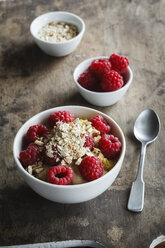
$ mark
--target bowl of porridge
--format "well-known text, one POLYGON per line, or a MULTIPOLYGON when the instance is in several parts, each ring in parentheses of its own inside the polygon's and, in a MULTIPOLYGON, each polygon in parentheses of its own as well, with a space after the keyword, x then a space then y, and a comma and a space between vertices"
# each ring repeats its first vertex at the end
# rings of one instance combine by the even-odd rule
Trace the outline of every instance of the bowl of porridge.
POLYGON ((84 202, 92 199, 103 193, 107 189, 108 189, 115 180, 121 168, 125 154, 126 144, 124 135, 118 124, 110 117, 101 112, 94 109, 80 106, 63 106, 46 110, 32 117, 21 127, 16 135, 14 142, 13 149, 14 158, 18 169, 21 175, 29 186, 37 193, 43 197, 52 201, 67 204, 84 202))
POLYGON ((65 56, 71 53, 76 49, 80 42, 82 38, 85 31, 85 24, 83 20, 78 16, 74 14, 68 12, 62 11, 56 11, 52 12, 46 13, 34 19, 30 26, 30 32, 36 43, 40 48, 44 52, 49 55, 58 57, 65 56))

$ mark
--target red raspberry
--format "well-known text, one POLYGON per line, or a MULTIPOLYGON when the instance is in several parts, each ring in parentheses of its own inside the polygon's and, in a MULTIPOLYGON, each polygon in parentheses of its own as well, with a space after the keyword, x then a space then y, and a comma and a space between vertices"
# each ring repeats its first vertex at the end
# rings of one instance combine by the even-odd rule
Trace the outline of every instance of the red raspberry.
POLYGON ((126 71, 129 64, 129 61, 127 57, 116 55, 118 54, 112 54, 109 59, 109 60, 111 63, 112 67, 111 69, 118 72, 119 74, 123 74, 126 71))
POLYGON ((113 136, 114 135, 103 134, 99 142, 99 147, 104 156, 108 158, 112 158, 117 155, 120 151, 121 147, 121 143, 118 138, 113 136))
POLYGON ((107 92, 111 91, 115 91, 119 89, 123 86, 124 82, 122 76, 119 75, 118 72, 111 70, 113 71, 111 71, 107 74, 105 74, 101 82, 101 86, 102 90, 106 91, 107 92))
POLYGON ((34 125, 30 127, 29 128, 26 134, 26 138, 28 141, 29 142, 34 142, 36 139, 40 137, 44 137, 48 135, 49 133, 49 131, 46 126, 42 125, 38 124, 40 125, 34 125))
POLYGON ((52 166, 55 165, 59 164, 61 157, 58 151, 56 146, 54 145, 52 145, 51 148, 53 152, 53 157, 50 157, 47 155, 47 151, 46 146, 43 150, 43 156, 46 163, 52 166))
POLYGON ((75 118, 74 115, 75 114, 73 114, 68 111, 58 111, 54 113, 49 116, 50 122, 51 120, 52 125, 57 125, 55 124, 59 121, 65 122, 63 123, 68 123, 73 122, 75 118))
POLYGON ((89 134, 85 136, 85 140, 86 138, 84 145, 84 147, 90 147, 88 148, 92 151, 94 147, 94 141, 93 136, 92 136, 89 134))
POLYGON ((48 182, 53 183, 51 184, 65 185, 70 184, 70 183, 72 180, 74 175, 73 172, 72 168, 68 166, 58 165, 59 166, 55 166, 49 169, 49 171, 47 173, 47 178, 48 182))
POLYGON ((111 64, 109 60, 105 59, 100 59, 98 60, 94 60, 91 64, 88 69, 96 76, 100 79, 100 77, 101 79, 103 75, 109 72, 110 72, 111 68, 111 64))
POLYGON ((81 74, 80 75, 77 81, 78 81, 81 86, 89 90, 93 90, 93 92, 96 88, 97 90, 97 83, 98 83, 96 79, 92 73, 88 70, 86 71, 81 74))
POLYGON ((26 148, 28 149, 21 151, 19 157, 21 163, 24 167, 28 167, 26 166, 31 165, 35 163, 39 158, 39 154, 40 152, 38 146, 32 143, 26 148))
POLYGON ((100 130, 100 133, 101 135, 105 133, 109 133, 111 129, 111 128, 108 123, 102 116, 98 115, 99 116, 96 116, 90 119, 90 123, 91 122, 93 127, 95 127, 99 132, 100 130))
POLYGON ((92 156, 88 156, 84 158, 79 166, 80 174, 81 172, 82 177, 88 181, 96 180, 97 179, 103 175, 103 167, 102 163, 99 158, 92 156))

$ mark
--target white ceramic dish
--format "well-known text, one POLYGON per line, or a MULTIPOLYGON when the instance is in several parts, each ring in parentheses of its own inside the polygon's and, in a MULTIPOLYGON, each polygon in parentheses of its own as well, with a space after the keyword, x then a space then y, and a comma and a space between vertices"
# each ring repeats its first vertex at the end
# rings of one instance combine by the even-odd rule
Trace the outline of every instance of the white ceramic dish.
POLYGON ((40 48, 42 50, 47 54, 53 56, 59 57, 64 56, 69 54, 75 50, 79 44, 83 36, 85 29, 85 24, 83 20, 78 16, 74 14, 68 12, 60 11, 53 11, 55 12, 51 12, 41 15, 32 21, 34 22, 31 23, 30 30, 31 34, 33 37, 36 43, 40 48), (58 22, 61 21, 69 23, 75 25, 78 29, 78 35, 72 39, 62 42, 49 42, 42 40, 38 37, 38 31, 39 31, 41 27, 50 22, 58 22))
POLYGON ((83 248, 87 247, 88 248, 105 248, 105 246, 101 244, 96 241, 90 240, 67 240, 65 241, 50 242, 42 243, 28 244, 22 245, 6 246, 4 247, 0 246, 0 248, 72 248, 70 247, 75 248, 81 247, 83 248))
POLYGON ((133 73, 130 67, 128 65, 128 68, 125 74, 126 81, 127 81, 125 85, 120 89, 116 91, 110 92, 96 92, 88 90, 82 87, 77 81, 80 74, 87 70, 87 69, 93 60, 98 59, 108 59, 108 57, 106 56, 98 56, 100 57, 96 57, 88 59, 80 63, 75 69, 73 75, 74 81, 81 95, 90 103, 97 106, 101 106, 103 107, 112 105, 119 101, 124 95, 127 91, 131 84, 133 79, 133 73))
POLYGON ((14 158, 21 175, 29 186, 37 193, 45 198, 55 202, 64 203, 78 203, 82 202, 87 201, 96 197, 105 191, 114 181, 120 171, 125 154, 126 147, 126 143, 124 135, 121 129, 115 121, 110 117, 96 110, 90 108, 79 106, 61 106, 63 107, 58 107, 46 110, 36 115, 31 118, 21 127, 16 135, 14 142, 13 149, 14 158), (93 181, 82 184, 76 185, 56 185, 45 182, 38 179, 32 176, 24 169, 19 160, 19 154, 22 149, 23 143, 23 138, 29 127, 32 125, 43 123, 44 121, 48 119, 49 115, 56 111, 59 111, 64 110, 69 111, 75 114, 75 116, 89 119, 90 118, 96 115, 102 115, 108 122, 111 126, 113 134, 117 136, 120 140, 122 144, 122 147, 119 159, 115 166, 106 174, 98 179, 93 181))
POLYGON ((165 236, 163 235, 160 236, 153 240, 149 248, 154 248, 158 246, 161 247, 165 247, 165 236))

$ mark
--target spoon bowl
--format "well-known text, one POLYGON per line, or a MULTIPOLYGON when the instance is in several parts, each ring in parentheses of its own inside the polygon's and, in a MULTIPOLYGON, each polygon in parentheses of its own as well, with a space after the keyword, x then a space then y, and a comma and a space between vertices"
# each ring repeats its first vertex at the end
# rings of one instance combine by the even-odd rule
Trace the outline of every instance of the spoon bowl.
POLYGON ((145 142, 149 144, 150 143, 154 141, 157 137, 159 133, 160 127, 160 123, 158 115, 151 109, 147 109, 143 111, 142 111, 136 120, 134 128, 134 134, 137 139, 141 142, 145 142))
POLYGON ((143 180, 143 174, 144 162, 146 150, 146 146, 157 138, 160 130, 160 121, 158 115, 151 109, 147 109, 143 111, 142 111, 138 117, 135 122, 134 129, 134 134, 136 138, 140 141, 142 145, 141 150, 141 154, 139 162, 139 166, 137 175, 136 179, 133 183, 132 185, 128 203, 128 208, 130 211, 137 212, 141 212, 143 208, 144 204, 144 192, 145 184, 143 180))

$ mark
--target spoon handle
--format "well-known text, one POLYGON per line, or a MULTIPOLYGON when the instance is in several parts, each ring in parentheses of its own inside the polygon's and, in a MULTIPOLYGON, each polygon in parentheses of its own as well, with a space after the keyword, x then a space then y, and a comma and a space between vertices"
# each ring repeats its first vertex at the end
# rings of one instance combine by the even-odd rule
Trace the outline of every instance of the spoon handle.
POLYGON ((146 150, 146 143, 142 143, 141 153, 139 163, 138 171, 136 179, 133 183, 132 185, 130 194, 128 202, 128 210, 135 212, 141 212, 143 208, 144 204, 144 196, 145 184, 143 180, 143 174, 144 162, 146 150))

